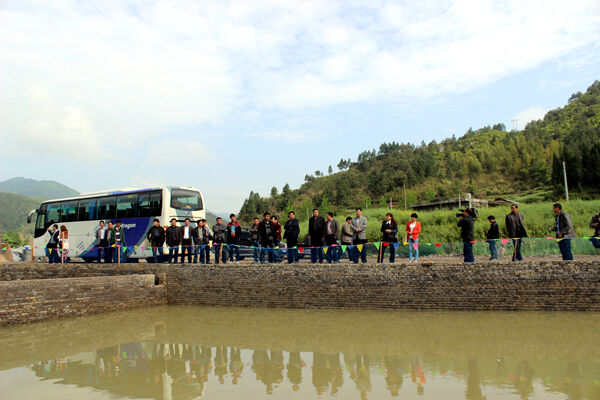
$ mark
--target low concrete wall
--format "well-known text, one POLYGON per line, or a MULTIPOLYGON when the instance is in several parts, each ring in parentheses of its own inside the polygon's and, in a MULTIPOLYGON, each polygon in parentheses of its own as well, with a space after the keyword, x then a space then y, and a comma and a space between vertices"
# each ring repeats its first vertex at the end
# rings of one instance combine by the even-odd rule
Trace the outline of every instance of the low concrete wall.
MULTIPOLYGON (((600 311, 600 263, 593 261, 527 261, 519 263, 482 263, 451 265, 428 263, 417 265, 351 265, 347 264, 325 265, 301 264, 292 266, 285 264, 266 265, 240 264, 212 265, 163 265, 142 264, 132 265, 80 264, 74 265, 16 264, 0 266, 0 280, 63 278, 72 276, 89 277, 140 274, 154 274, 159 283, 166 282, 167 304, 313 308, 398 309, 423 310, 543 310, 566 311, 600 311)), ((7 295, 0 292, 0 299, 7 295)))
POLYGON ((93 313, 119 310, 152 305, 166 304, 166 288, 162 285, 155 285, 156 277, 152 274, 139 275, 74 278, 0 281, 0 326, 9 324, 30 322, 65 316, 83 315, 93 313))

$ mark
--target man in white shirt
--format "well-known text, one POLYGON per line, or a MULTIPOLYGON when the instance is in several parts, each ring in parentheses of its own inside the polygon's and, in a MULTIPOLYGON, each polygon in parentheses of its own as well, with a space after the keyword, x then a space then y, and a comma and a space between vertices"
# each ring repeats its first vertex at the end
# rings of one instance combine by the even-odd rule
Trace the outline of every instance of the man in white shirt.
POLYGON ((101 263, 103 252, 106 257, 106 251, 105 249, 109 246, 106 233, 107 229, 104 221, 99 221, 99 227, 96 231, 97 258, 97 263, 101 263))
POLYGON ((181 263, 184 263, 184 257, 187 251, 188 260, 188 264, 192 262, 192 249, 193 241, 192 243, 193 228, 190 224, 190 218, 185 218, 184 225, 181 229, 182 241, 181 263))

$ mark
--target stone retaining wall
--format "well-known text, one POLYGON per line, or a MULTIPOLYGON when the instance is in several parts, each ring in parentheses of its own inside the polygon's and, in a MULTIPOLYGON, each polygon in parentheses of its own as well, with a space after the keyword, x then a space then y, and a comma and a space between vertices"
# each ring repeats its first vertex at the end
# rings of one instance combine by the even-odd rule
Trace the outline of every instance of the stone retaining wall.
MULTIPOLYGON (((304 308, 400 309, 419 310, 541 310, 564 311, 600 311, 600 262, 587 260, 570 262, 556 261, 529 261, 518 263, 481 263, 452 265, 429 263, 414 265, 351 265, 347 264, 325 265, 301 264, 292 266, 285 264, 265 265, 243 264, 210 265, 96 264, 5 264, 0 266, 0 320, 10 315, 13 321, 19 321, 19 310, 7 310, 7 305, 20 304, 6 301, 14 290, 25 295, 34 290, 43 294, 43 302, 50 303, 55 300, 66 308, 62 315, 82 314, 99 310, 94 301, 80 302, 76 295, 65 298, 64 291, 69 285, 66 278, 79 277, 72 281, 79 292, 91 294, 108 300, 102 311, 165 302, 169 304, 304 308), (100 294, 103 283, 117 286, 117 290, 108 290, 109 293, 123 293, 119 299, 113 299, 111 294, 100 294), (164 283, 166 288, 149 290, 152 285, 164 283), (69 302, 76 300, 78 304, 74 308, 69 302), (166 296, 166 300, 158 300, 159 295, 166 296), (130 275, 146 275, 141 279, 130 275)), ((35 313, 37 319, 60 314, 51 309, 35 313)), ((33 307, 28 301, 38 301, 36 296, 30 296, 22 303, 22 307, 33 307)))
POLYGON ((94 313, 120 310, 151 305, 166 304, 166 288, 162 285, 155 285, 156 277, 152 274, 140 275, 73 278, 27 280, 0 281, 0 326, 5 325, 43 320, 56 317, 82 315, 94 313))

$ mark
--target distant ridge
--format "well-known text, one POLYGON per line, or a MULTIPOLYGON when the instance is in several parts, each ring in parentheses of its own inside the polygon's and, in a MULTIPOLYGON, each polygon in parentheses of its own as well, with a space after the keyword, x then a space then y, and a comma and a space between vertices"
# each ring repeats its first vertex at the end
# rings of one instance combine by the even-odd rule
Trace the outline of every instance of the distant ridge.
POLYGON ((55 181, 44 180, 40 181, 22 177, 15 177, 2 182, 0 182, 0 191, 45 199, 49 199, 69 197, 80 195, 79 192, 65 185, 55 181))

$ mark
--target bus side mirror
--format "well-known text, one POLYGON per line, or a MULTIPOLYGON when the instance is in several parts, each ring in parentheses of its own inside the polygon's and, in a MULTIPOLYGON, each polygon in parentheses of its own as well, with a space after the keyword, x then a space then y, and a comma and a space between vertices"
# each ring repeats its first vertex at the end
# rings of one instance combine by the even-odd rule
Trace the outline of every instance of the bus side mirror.
POLYGON ((32 222, 32 217, 34 213, 35 215, 38 211, 38 209, 33 209, 35 210, 31 210, 27 218, 27 222, 28 224, 32 222))

